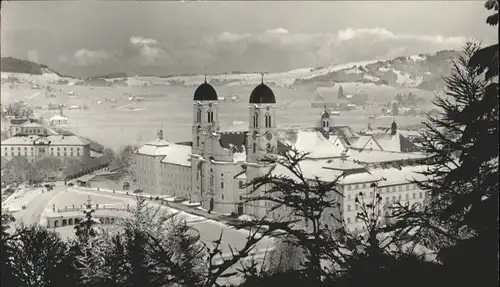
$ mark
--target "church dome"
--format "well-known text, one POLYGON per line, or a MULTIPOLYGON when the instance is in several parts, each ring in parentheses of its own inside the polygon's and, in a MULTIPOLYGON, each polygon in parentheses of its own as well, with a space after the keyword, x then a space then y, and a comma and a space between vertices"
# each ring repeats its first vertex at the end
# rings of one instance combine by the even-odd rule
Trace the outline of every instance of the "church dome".
POLYGON ((250 100, 249 101, 250 104, 275 104, 276 102, 275 96, 273 92, 268 86, 263 83, 262 83, 255 87, 250 96, 250 100))
POLYGON ((195 91, 193 100, 196 101, 216 101, 219 99, 215 90, 211 85, 206 82, 205 82, 199 86, 195 91))
POLYGON ((330 114, 329 114, 327 106, 325 104, 324 109, 324 110, 321 114, 321 118, 324 119, 329 118, 330 116, 330 114))

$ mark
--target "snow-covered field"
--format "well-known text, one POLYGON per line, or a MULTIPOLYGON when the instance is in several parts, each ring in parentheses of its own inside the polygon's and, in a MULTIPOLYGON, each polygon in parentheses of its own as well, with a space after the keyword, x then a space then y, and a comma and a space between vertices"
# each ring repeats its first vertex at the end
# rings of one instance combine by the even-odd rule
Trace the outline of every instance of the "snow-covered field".
POLYGON ((42 194, 42 188, 21 188, 13 194, 2 203, 2 207, 9 211, 14 212, 21 210, 23 206, 27 205, 38 196, 42 194))
MULTIPOLYGON (((192 97, 197 85, 203 82, 203 76, 187 76, 166 78, 145 77, 129 78, 137 82, 160 83, 165 85, 118 87, 95 87, 71 85, 50 85, 55 91, 56 98, 47 98, 43 89, 31 89, 29 82, 23 83, 11 90, 7 84, 1 84, 2 104, 22 99, 32 106, 46 106, 50 103, 81 107, 88 106, 89 110, 65 110, 63 114, 69 118, 68 129, 78 134, 92 139, 108 147, 117 149, 126 144, 139 144, 157 137, 157 130, 163 127, 165 139, 173 141, 191 141, 192 105, 192 97), (144 95, 144 101, 130 101, 129 96, 144 95), (186 85, 167 85, 167 81, 178 80, 186 85), (148 95, 159 95, 148 99, 148 95)), ((309 100, 317 95, 315 86, 304 85, 287 88, 270 84, 276 96, 278 108, 277 113, 277 124, 279 128, 292 126, 301 127, 316 126, 321 109, 312 108, 309 100)), ((222 130, 245 131, 248 121, 248 98, 254 87, 261 79, 259 74, 213 75, 215 79, 235 78, 242 82, 237 85, 214 85, 219 96, 229 98, 235 95, 241 98, 241 102, 221 102, 219 107, 222 130)), ((404 89, 388 86, 365 83, 341 83, 346 94, 367 93, 369 101, 384 104, 390 101, 399 93, 411 92, 430 101, 434 98, 431 92, 408 88, 404 89)), ((278 80, 286 82, 294 78, 306 78, 324 74, 335 69, 348 68, 353 64, 347 64, 314 70, 308 69, 299 69, 291 71, 266 75, 265 79, 271 83, 278 80)), ((355 130, 367 127, 369 115, 380 113, 381 107, 375 107, 371 110, 360 110, 348 112, 342 112, 340 116, 335 118, 334 125, 351 125, 355 130)), ((19 76, 23 81, 38 81, 43 87, 53 79, 53 74, 41 76, 27 75, 19 76)), ((421 122, 424 118, 397 117, 399 126, 416 124, 421 122)), ((393 119, 379 119, 370 120, 372 126, 389 126, 393 119)), ((47 119, 59 113, 59 111, 36 110, 37 114, 47 119)), ((403 75, 400 81, 408 81, 403 75)), ((332 89, 338 91, 338 85, 332 89)))

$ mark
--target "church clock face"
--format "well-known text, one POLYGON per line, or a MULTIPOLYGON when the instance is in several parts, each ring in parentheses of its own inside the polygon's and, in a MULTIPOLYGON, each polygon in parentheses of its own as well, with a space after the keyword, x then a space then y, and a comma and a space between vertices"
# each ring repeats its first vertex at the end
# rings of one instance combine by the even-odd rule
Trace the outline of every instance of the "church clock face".
POLYGON ((269 142, 271 140, 273 136, 272 135, 271 133, 267 133, 266 136, 266 138, 269 142))

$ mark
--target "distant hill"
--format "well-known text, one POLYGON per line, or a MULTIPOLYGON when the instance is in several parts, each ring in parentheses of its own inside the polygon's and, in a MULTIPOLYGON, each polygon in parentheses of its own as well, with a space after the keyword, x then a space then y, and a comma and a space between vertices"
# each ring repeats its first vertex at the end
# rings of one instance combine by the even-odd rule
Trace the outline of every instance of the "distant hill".
POLYGON ((129 76, 125 73, 119 72, 116 72, 108 74, 104 75, 96 76, 89 77, 92 79, 113 79, 122 78, 126 78, 129 76))
POLYGON ((422 54, 404 57, 399 57, 394 59, 374 62, 363 65, 356 65, 346 68, 338 70, 322 75, 305 79, 299 79, 293 84, 321 84, 351 82, 357 82, 381 84, 399 87, 413 87, 425 90, 438 90, 444 88, 445 84, 442 78, 451 74, 451 60, 458 56, 459 52, 450 50, 446 50, 431 54, 422 54))
POLYGON ((11 57, 4 57, 0 59, 0 68, 1 72, 16 73, 36 75, 50 74, 53 73, 61 77, 68 77, 63 75, 62 75, 57 72, 52 70, 45 65, 33 62, 26 60, 19 59, 11 57))
MULTIPOLYGON (((395 87, 411 87, 431 91, 443 89, 445 84, 442 78, 451 74, 451 59, 458 57, 459 51, 447 50, 431 54, 422 54, 396 58, 387 60, 340 64, 332 66, 313 68, 301 68, 283 72, 265 74, 265 82, 271 86, 283 86, 287 87, 301 85, 307 85, 319 87, 324 86, 333 86, 338 83, 355 82, 370 83, 395 87)), ((78 85, 101 86, 124 85, 153 85, 157 84, 193 86, 199 85, 204 79, 204 75, 181 75, 164 77, 152 76, 137 76, 131 77, 121 72, 117 72, 104 75, 88 77, 74 83, 78 85)), ((7 57, 1 59, 1 72, 30 74, 34 75, 51 74, 65 77, 43 65, 29 61, 7 57)), ((229 73, 214 75, 209 75, 208 80, 212 85, 252 85, 260 83, 262 76, 258 73, 247 73, 237 71, 229 73)))

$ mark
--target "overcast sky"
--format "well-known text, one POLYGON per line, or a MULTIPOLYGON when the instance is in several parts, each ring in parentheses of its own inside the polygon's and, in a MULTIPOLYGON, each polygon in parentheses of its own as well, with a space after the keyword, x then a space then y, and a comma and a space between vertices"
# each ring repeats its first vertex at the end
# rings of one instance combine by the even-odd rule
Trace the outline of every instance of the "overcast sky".
POLYGON ((207 67, 208 72, 251 71, 281 71, 301 67, 309 67, 363 60, 381 59, 462 47, 466 38, 474 38, 486 44, 498 41, 497 30, 484 23, 488 13, 484 7, 484 1, 420 1, 410 2, 398 1, 296 2, 147 2, 129 1, 109 2, 105 1, 51 2, 2 2, 1 19, 1 54, 41 62, 60 72, 76 76, 124 71, 128 73, 155 74, 201 73, 207 67))

